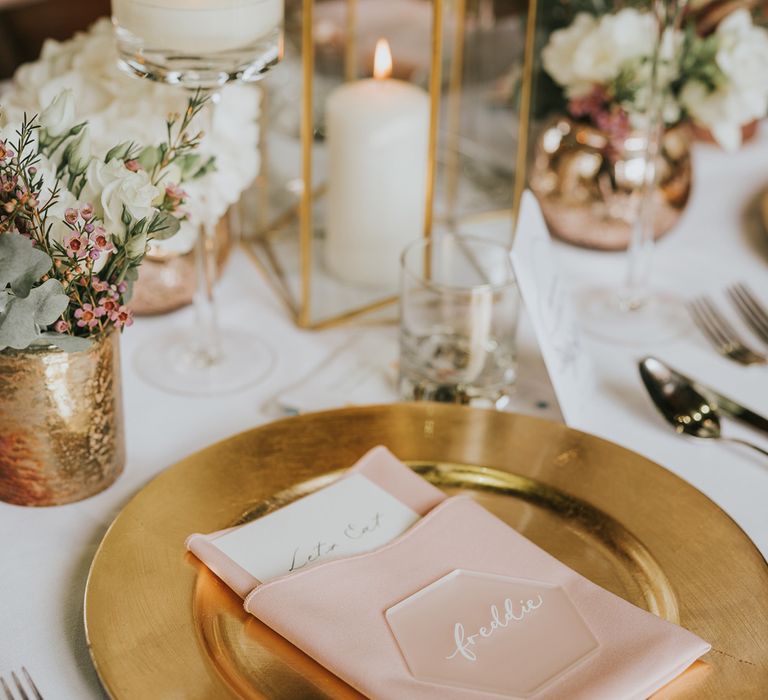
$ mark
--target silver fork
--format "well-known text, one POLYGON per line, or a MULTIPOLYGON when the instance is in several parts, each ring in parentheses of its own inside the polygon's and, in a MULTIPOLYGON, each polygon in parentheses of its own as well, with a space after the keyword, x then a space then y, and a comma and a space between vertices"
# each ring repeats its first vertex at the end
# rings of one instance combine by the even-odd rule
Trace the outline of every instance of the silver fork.
POLYGON ((21 673, 27 683, 28 693, 15 671, 11 673, 11 681, 7 683, 5 678, 0 675, 0 686, 4 692, 6 700, 33 700, 44 700, 42 696, 26 668, 22 666, 21 673), (18 692, 16 697, 12 691, 11 685, 15 687, 18 692))
POLYGON ((732 286, 728 291, 730 297, 744 321, 756 334, 761 340, 768 344, 768 312, 749 289, 746 285, 740 283, 732 286))
POLYGON ((758 353, 746 345, 732 326, 716 308, 709 298, 702 297, 691 302, 689 306, 693 318, 699 328, 720 354, 743 365, 764 364, 768 363, 768 358, 758 353))

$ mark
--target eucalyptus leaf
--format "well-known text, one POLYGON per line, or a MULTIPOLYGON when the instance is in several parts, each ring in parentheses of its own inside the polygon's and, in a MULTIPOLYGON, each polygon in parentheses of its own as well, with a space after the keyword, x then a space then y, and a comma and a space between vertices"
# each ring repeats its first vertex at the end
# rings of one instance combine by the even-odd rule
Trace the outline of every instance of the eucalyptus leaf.
POLYGON ((34 247, 31 240, 16 232, 8 232, 0 235, 0 290, 9 285, 17 297, 26 297, 34 285, 52 266, 52 260, 45 252, 34 247))
POLYGON ((148 231, 154 240, 164 240, 169 238, 176 234, 180 227, 180 221, 174 216, 167 212, 159 212, 152 220, 148 231))
POLYGON ((175 159, 174 164, 180 169, 181 173, 180 181, 183 182, 193 178, 195 173, 200 169, 201 158, 198 154, 190 153, 184 155, 180 156, 175 159))
POLYGON ((32 343, 35 345, 46 345, 51 344, 66 352, 74 352, 86 350, 91 347, 92 343, 91 339, 53 332, 44 332, 32 343))
POLYGON ((32 289, 26 297, 19 297, 7 292, 2 292, 6 297, 3 312, 0 316, 0 350, 10 347, 17 349, 25 349, 41 335, 40 328, 48 326, 56 321, 66 309, 69 303, 69 298, 64 292, 61 284, 58 280, 50 279, 41 285, 32 289))
POLYGON ((134 280, 126 280, 125 285, 126 283, 126 290, 123 295, 125 302, 129 302, 133 295, 134 286, 135 282, 134 280))
POLYGON ((147 171, 151 171, 155 166, 159 164, 161 160, 161 156, 157 147, 147 146, 142 150, 137 159, 141 166, 147 171))

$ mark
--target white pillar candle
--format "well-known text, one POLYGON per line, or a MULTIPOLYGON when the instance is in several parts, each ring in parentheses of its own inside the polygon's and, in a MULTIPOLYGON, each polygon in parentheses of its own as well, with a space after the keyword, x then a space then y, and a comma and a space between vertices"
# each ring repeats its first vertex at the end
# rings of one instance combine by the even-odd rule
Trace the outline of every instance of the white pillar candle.
POLYGON ((143 41, 145 45, 155 50, 186 52, 194 55, 215 53, 246 48, 279 27, 283 18, 283 0, 112 0, 113 16, 119 25, 143 41))
POLYGON ((396 290, 399 273, 399 256, 404 247, 422 234, 425 208, 430 100, 425 91, 411 84, 389 78, 392 63, 387 44, 380 41, 376 51, 374 78, 347 83, 337 88, 329 97, 326 104, 326 130, 329 156, 328 205, 325 251, 325 264, 337 278, 350 283, 396 290))

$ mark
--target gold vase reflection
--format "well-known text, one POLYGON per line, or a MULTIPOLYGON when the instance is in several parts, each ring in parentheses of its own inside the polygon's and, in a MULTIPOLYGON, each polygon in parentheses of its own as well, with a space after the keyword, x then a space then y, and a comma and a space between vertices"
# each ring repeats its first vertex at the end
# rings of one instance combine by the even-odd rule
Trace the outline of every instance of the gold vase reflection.
POLYGON ((0 500, 18 505, 35 506, 57 505, 80 500, 100 492, 113 483, 123 470, 125 458, 124 430, 119 351, 119 333, 112 331, 96 339, 87 350, 67 353, 50 346, 0 352, 0 500))
MULTIPOLYGON (((545 127, 537 140, 531 179, 531 187, 539 201, 550 232, 557 237, 576 245, 606 250, 621 250, 628 246, 633 222, 636 218, 644 171, 645 137, 633 132, 618 142, 596 127, 576 122, 567 117, 557 117, 545 127)), ((692 180, 692 170, 690 154, 690 129, 683 124, 666 130, 662 143, 657 184, 654 193, 655 204, 654 237, 659 238, 675 226, 689 199, 692 180)))

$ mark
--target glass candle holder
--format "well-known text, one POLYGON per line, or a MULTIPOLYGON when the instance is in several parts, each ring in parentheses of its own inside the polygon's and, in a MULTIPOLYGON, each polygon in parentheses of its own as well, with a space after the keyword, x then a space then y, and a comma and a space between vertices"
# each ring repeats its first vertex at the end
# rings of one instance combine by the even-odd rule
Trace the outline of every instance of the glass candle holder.
POLYGON ((120 59, 125 69, 141 77, 186 87, 215 88, 235 80, 246 82, 257 80, 279 61, 283 14, 283 0, 112 0, 113 20, 116 26, 120 59))

